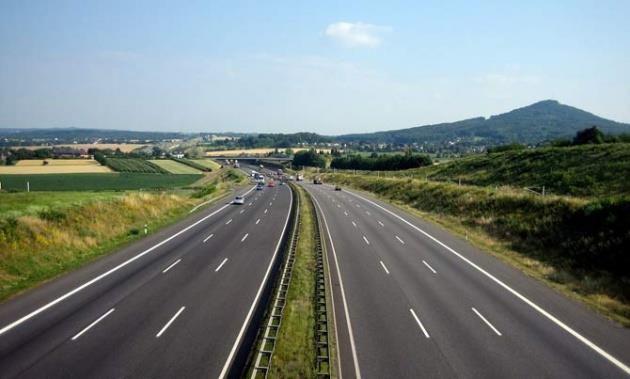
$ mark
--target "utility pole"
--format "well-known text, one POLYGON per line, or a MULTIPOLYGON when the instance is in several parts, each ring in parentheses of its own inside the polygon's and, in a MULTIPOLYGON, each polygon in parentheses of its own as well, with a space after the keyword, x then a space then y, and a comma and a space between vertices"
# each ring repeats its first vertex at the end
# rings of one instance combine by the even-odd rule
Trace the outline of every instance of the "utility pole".
POLYGON ((30 192, 30 183, 28 180, 26 184, 27 184, 26 188, 27 186, 27 192, 30 192))

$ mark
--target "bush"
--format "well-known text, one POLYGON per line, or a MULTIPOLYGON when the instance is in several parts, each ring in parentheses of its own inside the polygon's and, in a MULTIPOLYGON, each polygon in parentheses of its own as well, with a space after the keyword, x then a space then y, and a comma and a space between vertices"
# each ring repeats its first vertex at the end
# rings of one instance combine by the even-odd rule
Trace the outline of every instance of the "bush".
POLYGON ((431 165, 432 162, 429 156, 425 155, 400 154, 394 155, 385 155, 379 156, 374 154, 369 157, 364 157, 360 155, 354 155, 347 157, 342 157, 334 158, 329 167, 339 169, 346 169, 392 171, 408 169, 431 165))

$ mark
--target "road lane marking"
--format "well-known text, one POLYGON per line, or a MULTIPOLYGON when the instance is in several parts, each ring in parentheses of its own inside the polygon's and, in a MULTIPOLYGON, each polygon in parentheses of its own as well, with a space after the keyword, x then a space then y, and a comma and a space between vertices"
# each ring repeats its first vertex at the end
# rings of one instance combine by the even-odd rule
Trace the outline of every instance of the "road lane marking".
POLYGON ((213 234, 211 234, 203 240, 203 243, 205 243, 215 235, 213 234))
POLYGON ((255 222, 256 225, 259 224, 260 220, 260 218, 256 220, 258 221, 255 222))
POLYGON ((610 362, 628 375, 630 375, 630 367, 625 364, 573 329, 514 289, 450 247, 422 229, 416 226, 402 217, 382 206, 372 201, 352 192, 348 193, 369 203, 388 213, 414 229, 441 246, 448 251, 478 271, 504 289, 522 301, 540 314, 548 319, 610 362))
POLYGON ((232 221, 232 219, 228 220, 225 224, 226 225, 230 224, 232 221))
POLYGON ((344 215, 347 216, 348 216, 348 213, 345 211, 344 210, 344 215))
POLYGON ((396 238, 400 243, 404 245, 405 243, 400 237, 396 235, 395 238, 396 236, 396 238))
POLYGON ((372 214, 368 211, 366 211, 366 214, 369 216, 372 214))
POLYGON ((371 245, 370 244, 368 240, 364 235, 363 238, 363 239, 367 245, 371 245))
POLYGON ((284 235, 286 231, 289 220, 289 216, 292 208, 293 208, 293 196, 292 191, 289 191, 290 197, 290 201, 284 226, 276 245, 273 255, 271 258, 268 266, 262 281, 253 301, 244 321, 220 374, 219 379, 225 378, 236 353, 236 351, 241 342, 241 340, 250 322, 253 313, 258 303, 263 290, 267 281, 273 265, 276 259, 284 235))
POLYGON ((248 235, 248 233, 246 233, 241 240, 241 242, 243 242, 247 239, 248 235))
POLYGON ((264 212, 265 215, 268 211, 268 209, 265 209, 264 212))
POLYGON ((498 336, 502 336, 502 335, 486 318, 479 312, 473 307, 471 308, 477 315, 477 316, 483 320, 498 336))
POLYGON ((244 210, 245 209, 240 210, 239 214, 240 213, 241 215, 244 211, 244 210))
POLYGON ((269 202, 269 206, 272 206, 272 202, 269 202))
POLYGON ((180 258, 170 265, 165 269, 161 272, 164 273, 165 273, 170 270, 170 269, 181 261, 181 258, 180 258))
POLYGON ((215 270, 215 272, 218 272, 222 267, 228 260, 228 258, 225 258, 215 270))
POLYGON ((383 262, 381 260, 380 263, 383 268, 388 275, 391 273, 389 271, 383 262))
POLYGON ((430 338, 430 337, 427 331, 418 317, 413 309, 410 308, 409 310, 417 323, 421 329, 426 338, 430 338))
POLYGON ((357 226, 355 222, 353 221, 352 220, 352 224, 356 229, 357 226))
POLYGON ((159 338, 166 330, 178 316, 182 313, 185 308, 185 306, 182 306, 179 310, 163 327, 156 335, 156 338, 159 338))
MULTIPOLYGON (((231 206, 231 204, 225 204, 225 205, 176 233, 120 264, 77 287, 52 301, 31 312, 17 320, 3 327, 0 331, 0 335, 1 335, 30 319, 48 309, 88 287, 99 281, 138 259, 151 252, 189 230, 200 224, 218 213, 231 206)), ((244 196, 253 191, 255 187, 253 187, 242 195, 244 196)))
POLYGON ((382 227, 384 227, 384 224, 380 221, 378 221, 379 225, 382 227))
POLYGON ((77 339, 83 334, 89 330, 94 326, 101 321, 115 310, 114 307, 97 319, 90 324, 70 339, 73 340, 73 341, 77 339))
POLYGON ((435 274, 437 274, 436 270, 433 269, 426 261, 422 260, 423 264, 428 268, 435 274))
POLYGON ((352 326, 351 322, 344 288, 339 265, 333 241, 327 222, 326 218, 320 205, 316 198, 312 196, 312 198, 321 214, 331 247, 336 268, 337 276, 341 293, 342 301, 344 308, 345 317, 349 336, 353 361, 355 372, 355 376, 357 379, 361 379, 361 374, 357 356, 356 347, 354 339, 352 326))
POLYGON ((340 208, 341 208, 340 204, 337 204, 337 207, 340 208))

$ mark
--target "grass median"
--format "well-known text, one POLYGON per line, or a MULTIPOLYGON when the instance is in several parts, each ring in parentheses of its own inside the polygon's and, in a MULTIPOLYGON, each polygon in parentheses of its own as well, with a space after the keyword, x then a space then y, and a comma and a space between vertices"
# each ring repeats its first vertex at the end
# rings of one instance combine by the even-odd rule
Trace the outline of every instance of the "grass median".
POLYGON ((294 186, 300 198, 301 219, 299 239, 297 247, 291 282, 287 295, 287 301, 271 364, 269 376, 276 378, 307 378, 315 376, 315 360, 314 331, 315 322, 314 315, 314 300, 316 261, 314 239, 315 232, 314 211, 310 198, 300 186, 294 186))

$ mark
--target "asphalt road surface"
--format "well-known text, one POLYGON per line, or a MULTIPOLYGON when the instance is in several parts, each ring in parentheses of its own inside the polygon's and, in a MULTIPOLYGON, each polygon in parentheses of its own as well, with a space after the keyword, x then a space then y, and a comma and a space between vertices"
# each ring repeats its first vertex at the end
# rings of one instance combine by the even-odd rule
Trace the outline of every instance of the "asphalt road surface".
POLYGON ((337 191, 327 185, 302 184, 312 195, 322 219, 332 284, 337 337, 339 342, 340 368, 344 378, 358 377, 375 378, 460 377, 499 378, 511 377, 596 378, 627 377, 630 373, 630 332, 595 314, 582 305, 565 298, 554 291, 436 226, 359 192, 337 191))
POLYGON ((244 205, 219 204, 198 212, 178 223, 95 262, 16 298, 0 306, 0 377, 48 378, 149 377, 181 378, 188 377, 220 377, 227 374, 267 279, 289 217, 292 194, 287 185, 258 191, 248 187, 244 205))

